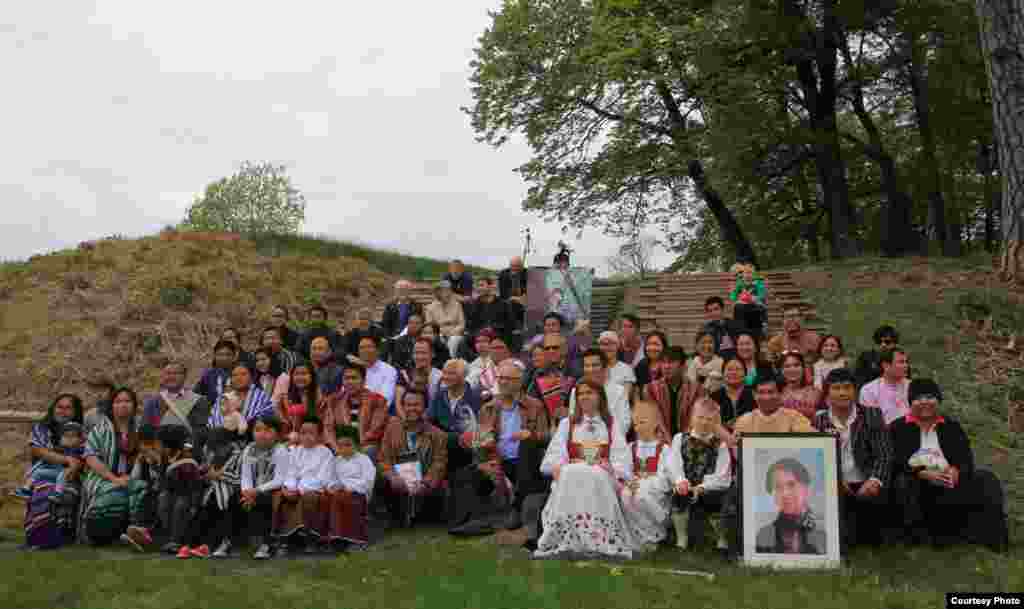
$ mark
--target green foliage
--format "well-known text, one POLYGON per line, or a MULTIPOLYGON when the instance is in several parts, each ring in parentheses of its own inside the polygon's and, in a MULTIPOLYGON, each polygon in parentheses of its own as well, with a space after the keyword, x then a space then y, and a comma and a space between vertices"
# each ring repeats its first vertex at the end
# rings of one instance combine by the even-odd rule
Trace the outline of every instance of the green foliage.
MULTIPOLYGON (((713 268, 735 258, 715 219, 696 198, 685 167, 690 158, 703 160, 709 180, 756 249, 762 269, 828 258, 828 193, 819 191, 810 109, 793 60, 811 52, 822 2, 795 3, 814 7, 806 17, 782 16, 781 0, 753 3, 740 0, 708 1, 620 0, 553 2, 521 0, 503 3, 479 41, 471 79, 474 104, 466 109, 480 140, 499 147, 519 135, 532 147, 531 159, 517 170, 530 186, 523 208, 571 228, 596 227, 619 238, 635 224, 660 228, 670 249, 680 254, 678 268, 713 268), (668 101, 676 103, 684 120, 679 122, 668 101)), ((914 92, 908 77, 907 40, 923 50, 930 112, 948 224, 960 226, 965 252, 984 247, 984 220, 995 189, 990 176, 978 170, 978 150, 992 141, 992 119, 984 65, 979 54, 973 0, 898 0, 873 7, 839 3, 840 45, 850 51, 837 53, 837 122, 851 202, 862 222, 854 235, 871 252, 879 251, 887 199, 875 147, 850 101, 854 84, 862 89, 870 121, 878 131, 882 148, 896 162, 895 188, 911 197, 911 224, 920 230, 927 225, 930 184, 915 117, 914 92)))
POLYGON ((165 306, 175 308, 186 308, 192 304, 193 298, 193 293, 190 288, 182 286, 175 286, 171 287, 161 287, 159 294, 161 303, 165 306))
POLYGON ((245 234, 268 233, 294 234, 298 232, 305 217, 305 200, 302 194, 293 186, 284 166, 277 166, 267 162, 256 164, 247 161, 236 174, 207 185, 204 195, 189 208, 182 224, 182 229, 204 231, 225 231, 245 234))
MULTIPOLYGON (((447 271, 447 261, 415 256, 404 253, 336 239, 325 235, 289 235, 262 233, 248 237, 255 243, 259 254, 267 256, 280 256, 291 255, 325 257, 349 257, 363 260, 384 273, 417 280, 438 279, 447 271)), ((493 272, 492 269, 467 265, 467 269, 472 273, 493 272)))
POLYGON ((155 334, 144 336, 141 347, 144 353, 154 353, 159 351, 162 345, 162 340, 160 336, 155 334))

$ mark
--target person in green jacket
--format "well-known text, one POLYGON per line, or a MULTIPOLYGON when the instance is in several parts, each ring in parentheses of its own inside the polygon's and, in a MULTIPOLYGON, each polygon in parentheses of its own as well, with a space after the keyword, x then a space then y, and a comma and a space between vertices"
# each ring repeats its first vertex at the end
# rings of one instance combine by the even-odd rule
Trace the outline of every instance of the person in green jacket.
POLYGON ((758 337, 763 336, 763 325, 766 317, 765 290, 763 280, 759 277, 755 277, 754 266, 748 265, 736 265, 737 277, 735 286, 729 296, 730 300, 734 303, 734 318, 737 323, 741 324, 758 337))

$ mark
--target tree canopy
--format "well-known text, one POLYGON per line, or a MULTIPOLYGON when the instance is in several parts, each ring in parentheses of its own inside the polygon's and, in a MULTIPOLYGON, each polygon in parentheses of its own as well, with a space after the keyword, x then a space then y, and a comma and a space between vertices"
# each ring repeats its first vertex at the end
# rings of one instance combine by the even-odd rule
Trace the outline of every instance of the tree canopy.
POLYGON ((212 183, 206 187, 204 194, 190 206, 181 227, 188 230, 223 231, 250 234, 268 233, 297 234, 305 217, 305 198, 293 185, 284 167, 266 162, 260 163, 245 162, 235 174, 212 183))
POLYGON ((613 236, 628 237, 624 227, 657 227, 665 244, 680 256, 674 269, 729 265, 736 256, 756 261, 763 267, 876 251, 890 256, 922 252, 931 238, 948 254, 997 246, 999 182, 988 159, 993 148, 991 108, 973 0, 889 0, 857 6, 829 0, 505 0, 478 42, 471 81, 474 104, 466 109, 480 140, 499 147, 513 137, 524 137, 533 155, 516 170, 529 185, 523 208, 570 227, 594 226, 613 236))

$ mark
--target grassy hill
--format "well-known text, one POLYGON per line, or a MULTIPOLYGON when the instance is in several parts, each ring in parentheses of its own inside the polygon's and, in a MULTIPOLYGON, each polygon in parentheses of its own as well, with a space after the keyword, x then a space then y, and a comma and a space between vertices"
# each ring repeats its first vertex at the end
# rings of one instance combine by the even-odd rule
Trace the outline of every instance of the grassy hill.
MULTIPOLYGON (((318 561, 180 563, 149 556, 136 560, 124 549, 95 550, 84 548, 27 555, 13 551, 20 534, 12 529, 0 543, 0 568, 13 575, 0 584, 10 607, 188 607, 195 599, 180 594, 183 575, 210 606, 234 606, 242 596, 251 607, 318 606, 344 597, 344 606, 599 607, 848 607, 929 608, 944 605, 943 593, 958 591, 1018 591, 1024 589, 1024 550, 1017 544, 1006 557, 968 546, 949 550, 890 548, 857 550, 843 569, 827 573, 781 573, 743 569, 724 563, 714 555, 663 549, 650 558, 627 565, 533 561, 521 549, 497 545, 492 537, 459 542, 436 528, 391 532, 368 553, 318 561), (714 579, 658 572, 653 569, 691 569, 714 573, 714 579), (119 568, 90 572, 88 565, 98 558, 119 568)), ((1024 437, 1007 429, 1010 396, 1024 387, 1024 354, 1009 349, 1012 333, 1024 331, 1024 295, 999 285, 991 274, 991 260, 899 260, 863 259, 813 270, 832 272, 803 291, 832 331, 843 336, 852 355, 869 346, 872 329, 889 322, 900 330, 916 376, 934 376, 942 384, 946 398, 941 409, 961 420, 971 436, 979 465, 994 469, 1006 485, 1011 516, 1011 540, 1019 545, 1024 535, 1019 507, 1024 496, 1024 437)), ((90 335, 76 334, 75 323, 102 333, 103 321, 54 321, 59 331, 44 327, 34 303, 73 298, 64 284, 75 279, 66 257, 82 256, 110 277, 89 301, 110 292, 147 294, 140 305, 160 308, 150 283, 133 276, 125 259, 200 256, 188 245, 145 242, 103 245, 88 256, 72 252, 34 262, 5 299, 17 298, 23 328, 14 340, 3 325, 4 349, 19 349, 12 359, 31 374, 48 375, 38 395, 47 395, 65 358, 81 367, 89 360, 79 341, 85 340, 98 355, 112 351, 90 335)), ((301 258, 264 258, 250 245, 225 246, 217 256, 231 262, 208 262, 211 272, 279 277, 280 268, 304 268, 301 258)), ((338 258, 346 289, 375 294, 375 285, 351 274, 373 273, 364 263, 338 258)), ((216 298, 246 298, 219 287, 200 294, 202 302, 226 302, 216 298)), ((301 301, 304 283, 296 281, 278 293, 301 301)), ((150 326, 125 321, 126 333, 150 326)), ((5 508, 8 526, 15 524, 13 508, 5 508)), ((106 305, 133 310, 108 298, 106 305)), ((179 277, 173 266, 161 276, 179 277)), ((167 264, 146 267, 154 273, 167 264)))

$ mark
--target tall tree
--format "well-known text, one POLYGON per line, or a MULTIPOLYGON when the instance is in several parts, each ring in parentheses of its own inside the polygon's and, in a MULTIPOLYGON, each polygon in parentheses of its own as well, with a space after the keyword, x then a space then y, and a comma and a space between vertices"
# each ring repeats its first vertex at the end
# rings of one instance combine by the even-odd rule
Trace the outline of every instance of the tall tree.
POLYGON ((226 231, 246 234, 263 233, 297 233, 304 219, 306 199, 293 185, 286 173, 286 167, 266 162, 258 163, 245 162, 235 174, 208 185, 203 196, 195 201, 188 209, 182 227, 189 230, 226 231))
POLYGON ((861 254, 861 245, 856 235, 857 219, 850 197, 846 166, 841 149, 837 113, 838 96, 837 81, 838 52, 841 45, 845 44, 844 35, 836 0, 780 0, 777 6, 780 27, 778 31, 788 63, 795 68, 804 103, 808 110, 813 138, 813 147, 819 182, 823 188, 830 221, 830 253, 836 260, 861 254))
POLYGON ((976 6, 980 24, 982 46, 989 76, 999 165, 1002 183, 1001 194, 1002 205, 1003 249, 1001 272, 1006 279, 1024 280, 1024 187, 1024 0, 977 0, 976 6))
POLYGON ((480 140, 501 147, 513 134, 523 134, 533 151, 532 158, 517 170, 530 185, 523 208, 575 227, 594 224, 614 235, 621 221, 634 213, 633 198, 642 193, 649 204, 637 220, 644 224, 677 213, 692 201, 680 195, 680 182, 689 175, 691 186, 717 220, 722 237, 742 259, 756 260, 754 249, 734 215, 706 175, 694 141, 701 128, 694 115, 695 97, 686 76, 687 48, 682 42, 691 18, 671 1, 651 0, 560 1, 506 0, 499 11, 491 13, 493 24, 481 35, 472 68, 473 107, 465 109, 480 140))

